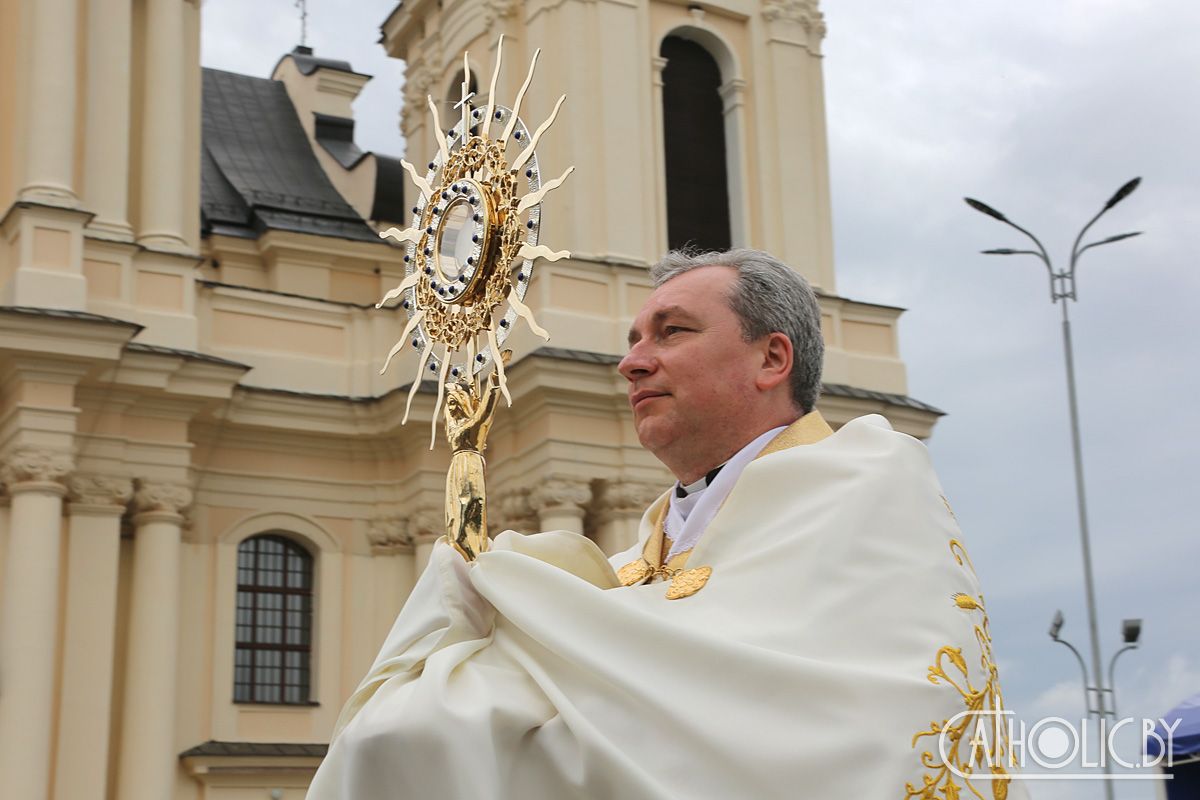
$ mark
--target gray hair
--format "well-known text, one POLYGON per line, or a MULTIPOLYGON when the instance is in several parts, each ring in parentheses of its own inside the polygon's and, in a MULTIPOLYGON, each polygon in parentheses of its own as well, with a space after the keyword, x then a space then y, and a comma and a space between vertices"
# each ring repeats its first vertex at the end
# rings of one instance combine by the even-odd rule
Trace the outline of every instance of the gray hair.
POLYGON ((650 269, 650 276, 656 288, 691 269, 708 266, 722 266, 736 269, 738 276, 728 298, 730 308, 739 319, 744 341, 751 342, 774 332, 781 332, 791 341, 794 357, 789 383, 792 401, 803 414, 813 411, 820 392, 824 347, 819 306, 814 291, 804 277, 766 252, 750 249, 735 249, 727 251, 698 252, 686 250, 671 251, 650 269))

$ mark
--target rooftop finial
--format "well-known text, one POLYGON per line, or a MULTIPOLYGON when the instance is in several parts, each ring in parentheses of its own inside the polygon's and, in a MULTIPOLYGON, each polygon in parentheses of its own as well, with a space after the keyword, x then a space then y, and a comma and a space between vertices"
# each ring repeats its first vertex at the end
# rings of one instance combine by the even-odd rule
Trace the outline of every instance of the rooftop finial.
POLYGON ((295 0, 294 4, 300 11, 301 34, 300 37, 300 46, 307 47, 307 0, 295 0))

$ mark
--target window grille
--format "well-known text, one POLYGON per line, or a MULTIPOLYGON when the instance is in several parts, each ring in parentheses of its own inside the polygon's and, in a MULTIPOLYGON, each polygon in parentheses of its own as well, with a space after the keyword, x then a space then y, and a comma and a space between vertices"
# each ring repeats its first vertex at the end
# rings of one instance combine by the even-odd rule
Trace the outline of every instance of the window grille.
POLYGON ((264 534, 245 539, 238 547, 238 561, 234 701, 247 703, 306 704, 310 702, 310 667, 312 642, 313 558, 302 546, 280 535, 264 534))

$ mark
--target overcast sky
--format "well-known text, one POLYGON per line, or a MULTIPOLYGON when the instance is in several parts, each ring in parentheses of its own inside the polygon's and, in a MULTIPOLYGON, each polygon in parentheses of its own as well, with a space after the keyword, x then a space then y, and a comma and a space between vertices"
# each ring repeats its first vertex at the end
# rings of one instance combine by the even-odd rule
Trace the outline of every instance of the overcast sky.
MULTIPOLYGON (((904 306, 900 337, 912 396, 947 410, 929 445, 985 586, 1007 704, 1031 721, 1048 714, 1078 718, 1082 707, 1079 666, 1046 632, 1055 608, 1065 612, 1064 636, 1087 654, 1088 640, 1063 367, 1060 306, 1050 304, 1045 269, 1030 257, 979 256, 981 248, 1027 246, 1018 233, 966 207, 964 194, 984 200, 1041 237, 1057 264, 1064 264, 1076 232, 1123 182, 1142 175, 1144 184, 1094 228, 1097 237, 1133 230, 1146 231, 1141 237, 1089 251, 1080 262, 1079 301, 1071 306, 1101 637, 1106 661, 1119 644, 1121 618, 1144 618, 1143 647, 1121 657, 1116 680, 1121 716, 1157 716, 1200 689, 1200 542, 1193 502, 1200 470, 1195 402, 1200 395, 1196 318, 1200 291, 1196 235, 1200 218, 1200 46, 1200 5, 1183 0, 1142 3, 1089 0, 974 2, 951 0, 845 0, 826 4, 825 72, 839 294, 856 299, 904 306)), ((319 55, 349 59, 356 70, 376 75, 355 104, 360 146, 400 155, 398 123, 403 66, 383 54, 377 28, 394 6, 392 0, 311 1, 308 39, 319 55)), ((289 0, 205 0, 203 64, 264 77, 299 38, 298 15, 289 0)), ((1030 784, 1037 799, 1098 797, 1098 785, 1047 781, 1030 784)), ((1151 798, 1148 783, 1118 783, 1117 798, 1151 798)), ((1120 741, 1126 758, 1137 754, 1137 736, 1120 741)))

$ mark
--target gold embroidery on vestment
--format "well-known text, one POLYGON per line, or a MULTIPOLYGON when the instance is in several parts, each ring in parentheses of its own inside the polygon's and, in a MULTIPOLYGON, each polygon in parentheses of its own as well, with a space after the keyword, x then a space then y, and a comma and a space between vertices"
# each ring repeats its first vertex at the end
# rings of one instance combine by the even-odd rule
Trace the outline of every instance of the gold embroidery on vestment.
POLYGON ((646 579, 653 570, 643 559, 640 558, 621 567, 617 574, 619 580, 623 586, 631 586, 640 583, 646 579))
POLYGON ((666 594, 666 599, 671 600, 684 598, 694 594, 704 587, 712 573, 712 567, 705 566, 697 568, 684 570, 676 573, 672 576, 670 585, 666 594))
MULTIPOLYGON (((1011 779, 1005 766, 1014 766, 997 669, 992 652, 989 622, 982 594, 975 596, 960 592, 952 595, 950 600, 964 612, 979 612, 980 620, 974 626, 974 635, 980 650, 979 662, 985 682, 978 689, 970 681, 970 669, 961 647, 943 646, 936 653, 933 664, 928 667, 927 680, 936 685, 946 683, 954 687, 962 697, 967 712, 930 724, 929 729, 918 731, 912 738, 913 748, 922 737, 944 738, 939 750, 946 758, 939 762, 930 751, 921 752, 921 763, 927 770, 918 788, 907 782, 905 799, 932 800, 940 795, 947 800, 957 800, 961 795, 961 787, 955 778, 963 778, 962 785, 981 800, 987 800, 965 776, 973 776, 977 768, 987 769, 991 776, 991 792, 993 800, 1005 800, 1011 779), (959 751, 964 743, 971 746, 966 756, 959 751), (957 680, 947 671, 950 665, 957 673, 957 680), (990 730, 983 728, 986 720, 990 721, 990 730), (969 727, 973 734, 966 739, 969 727)), ((962 544, 956 539, 950 539, 949 548, 957 563, 975 575, 975 570, 962 544)))

